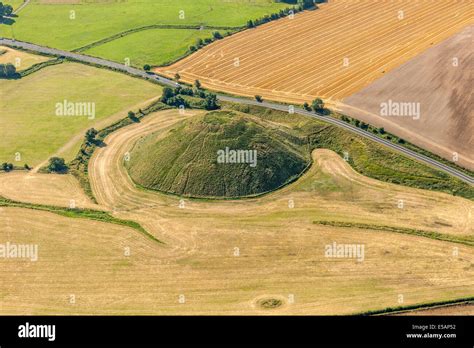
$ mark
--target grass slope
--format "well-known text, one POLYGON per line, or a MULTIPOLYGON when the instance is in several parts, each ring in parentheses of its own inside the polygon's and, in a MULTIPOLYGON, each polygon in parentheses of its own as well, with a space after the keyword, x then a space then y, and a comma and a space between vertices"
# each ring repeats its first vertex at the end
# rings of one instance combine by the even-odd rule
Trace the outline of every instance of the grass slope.
POLYGON ((382 181, 418 188, 438 191, 461 196, 470 199, 474 199, 474 188, 466 183, 443 172, 404 156, 384 146, 367 139, 344 130, 300 115, 286 113, 255 106, 256 107, 243 106, 229 103, 225 106, 231 109, 250 113, 264 119, 284 125, 306 138, 311 149, 320 148, 330 149, 343 156, 345 151, 349 156, 348 162, 355 170, 364 175, 382 181))
POLYGON ((157 139, 156 134, 152 134, 138 141, 132 150, 130 160, 126 165, 133 180, 143 187, 181 195, 197 197, 235 197, 253 195, 273 190, 283 185, 304 171, 309 162, 305 147, 293 142, 290 136, 286 138, 276 130, 271 130, 265 125, 260 125, 247 116, 234 112, 225 112, 217 111, 183 122, 163 139, 157 139), (247 163, 217 163, 217 150, 223 150, 227 147, 232 150, 257 150, 257 166, 252 167, 247 163))
MULTIPOLYGON (((115 114, 141 102, 161 94, 161 87, 150 83, 106 70, 73 63, 66 63, 45 68, 19 80, 4 81, 0 85, 0 124, 2 131, 2 136, 0 140, 0 162, 11 162, 18 166, 27 163, 32 166, 46 159, 74 136, 115 114), (56 116, 56 103, 62 103, 65 99, 72 102, 95 102, 96 119, 90 119, 86 116, 56 116), (21 161, 15 162, 15 152, 21 153, 21 161)), ((71 157, 77 152, 81 139, 78 143, 70 152, 71 157)))
POLYGON ((94 2, 83 0, 72 3, 60 1, 53 2, 33 0, 28 6, 23 9, 13 25, 0 25, 0 36, 9 37, 63 49, 75 49, 125 30, 152 24, 165 24, 231 26, 235 27, 244 25, 248 19, 255 19, 287 7, 288 4, 276 3, 271 0, 228 0, 224 1, 212 0, 129 0, 125 2, 98 1, 94 2), (70 19, 71 11, 75 11, 75 19, 70 19), (179 19, 180 11, 184 11, 184 19, 179 19))
POLYGON ((144 64, 159 65, 164 65, 184 55, 188 50, 190 45, 195 45, 197 38, 203 39, 212 37, 212 30, 174 29, 153 29, 134 33, 101 45, 92 48, 83 52, 89 55, 101 57, 123 63, 126 58, 130 59, 130 65, 141 68, 144 64))

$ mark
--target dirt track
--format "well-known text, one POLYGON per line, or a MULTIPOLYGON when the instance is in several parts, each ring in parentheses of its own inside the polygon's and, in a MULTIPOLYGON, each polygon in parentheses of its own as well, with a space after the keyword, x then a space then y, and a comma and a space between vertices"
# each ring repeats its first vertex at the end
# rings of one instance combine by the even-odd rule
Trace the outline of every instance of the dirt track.
POLYGON ((332 0, 327 4, 323 4, 319 10, 297 14, 294 19, 284 18, 232 36, 212 44, 169 67, 159 68, 155 70, 172 78, 177 71, 183 81, 190 82, 198 79, 208 88, 246 96, 261 95, 265 98, 293 103, 309 102, 317 96, 336 101, 361 89, 391 70, 401 65, 433 45, 449 37, 470 23, 472 16, 472 1, 449 0, 445 1, 410 1, 406 0, 390 1, 364 1, 332 0))

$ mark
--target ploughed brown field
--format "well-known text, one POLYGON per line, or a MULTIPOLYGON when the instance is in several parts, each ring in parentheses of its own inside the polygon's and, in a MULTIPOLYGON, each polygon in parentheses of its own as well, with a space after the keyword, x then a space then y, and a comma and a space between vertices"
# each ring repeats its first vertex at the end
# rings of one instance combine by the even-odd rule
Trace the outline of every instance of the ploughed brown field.
POLYGON ((474 83, 472 74, 473 64, 473 55, 472 34, 474 25, 470 25, 460 32, 399 67, 362 90, 345 99, 338 107, 341 112, 377 126, 383 126, 387 130, 400 136, 449 160, 453 160, 453 155, 457 152, 459 164, 474 171, 474 123, 472 90, 474 83), (383 116, 381 106, 390 101, 398 105, 402 103, 417 103, 419 107, 419 116, 412 117, 408 114, 397 116, 392 115, 383 116))
POLYGON ((156 72, 172 77, 179 72, 182 81, 189 82, 199 79, 205 87, 234 94, 249 96, 260 95, 268 99, 294 103, 308 102, 317 97, 323 97, 328 102, 337 101, 360 90, 390 71, 408 61, 430 47, 439 43, 466 27, 472 19, 472 0, 445 0, 441 1, 423 0, 416 1, 408 0, 383 1, 365 0, 360 1, 340 0, 331 0, 326 4, 320 5, 320 9, 296 14, 293 19, 287 17, 237 34, 209 45, 196 53, 168 67, 156 68, 156 72))

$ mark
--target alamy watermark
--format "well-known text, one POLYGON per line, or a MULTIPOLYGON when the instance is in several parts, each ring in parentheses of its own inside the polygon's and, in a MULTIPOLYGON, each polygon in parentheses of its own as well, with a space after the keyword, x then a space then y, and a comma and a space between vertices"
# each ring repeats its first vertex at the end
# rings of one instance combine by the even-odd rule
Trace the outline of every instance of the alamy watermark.
POLYGON ((54 324, 50 325, 43 325, 31 324, 27 321, 24 325, 19 325, 18 330, 18 338, 45 338, 49 341, 55 341, 56 326, 54 324))
POLYGON ((325 246, 325 258, 353 258, 360 262, 364 261, 365 255, 365 246, 362 244, 338 244, 334 242, 325 246))
POLYGON ((229 147, 226 147, 225 150, 217 150, 217 163, 221 164, 225 163, 236 164, 249 164, 250 167, 256 167, 257 163, 257 150, 237 150, 229 149, 229 147))
POLYGON ((61 102, 56 103, 55 106, 56 111, 55 112, 56 116, 87 116, 89 120, 95 119, 96 112, 95 103, 93 102, 72 102, 65 99, 61 102))
POLYGON ((380 115, 384 117, 388 116, 411 117, 415 120, 419 120, 421 112, 421 107, 419 102, 401 102, 393 101, 390 99, 386 102, 382 102, 380 105, 380 115))
POLYGON ((34 244, 16 244, 8 242, 0 245, 0 258, 9 259, 11 258, 14 259, 20 258, 25 259, 30 259, 30 261, 36 262, 38 259, 38 245, 34 244))

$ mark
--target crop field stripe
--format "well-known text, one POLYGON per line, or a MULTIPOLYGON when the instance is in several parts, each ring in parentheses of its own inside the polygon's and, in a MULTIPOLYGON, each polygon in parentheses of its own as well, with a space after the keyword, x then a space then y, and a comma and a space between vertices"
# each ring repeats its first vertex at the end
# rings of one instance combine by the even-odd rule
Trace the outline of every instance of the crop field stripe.
MULTIPOLYGON (((306 37, 303 36, 299 33, 287 36, 285 39, 273 40, 269 40, 266 49, 276 52, 268 55, 268 58, 272 58, 281 54, 291 54, 294 50, 293 46, 297 46, 307 41, 306 37), (281 47, 283 44, 286 49, 272 50, 275 47, 281 47)), ((348 52, 351 46, 347 46, 337 51, 331 46, 334 40, 332 38, 328 39, 329 35, 333 33, 345 33, 341 28, 335 28, 327 32, 322 32, 310 22, 309 20, 307 26, 300 29, 318 32, 314 39, 317 41, 317 45, 325 48, 317 51, 317 56, 321 56, 327 53, 335 53, 340 51, 344 52, 348 52)), ((293 61, 295 65, 306 60, 305 52, 314 52, 314 49, 311 44, 305 46, 298 50, 298 55, 293 61)), ((373 17, 373 15, 366 9, 362 7, 358 9, 365 15, 358 19, 362 21, 373 17)), ((353 16, 360 14, 356 12, 348 14, 347 29, 348 31, 354 20, 353 16)), ((252 59, 252 52, 247 55, 243 55, 242 60, 246 58, 252 59)), ((385 23, 386 18, 382 17, 378 17, 378 19, 381 23, 385 23)), ((279 66, 278 61, 269 65, 269 67, 279 66)), ((235 69, 232 69, 233 74, 229 75, 229 78, 238 73, 235 69)), ((247 77, 251 74, 242 74, 238 77, 247 77)), ((359 46, 356 42, 352 47, 355 48, 359 46)), ((340 24, 341 23, 336 14, 336 18, 340 24)), ((262 74, 258 72, 256 76, 261 76, 262 74)), ((342 37, 346 37, 348 35, 341 35, 342 37)), ((287 84, 282 81, 283 86, 287 84)), ((295 75, 295 79, 300 76, 295 75)), ((327 20, 332 20, 332 18, 328 18, 327 20)), ((295 29, 290 26, 289 29, 295 29)), ((261 87, 266 88, 263 84, 261 87)), ((275 77, 279 77, 278 73, 275 77)), ((238 51, 237 46, 235 51, 238 51)), ((364 30, 367 31, 371 28, 364 30)), ((305 75, 301 77, 307 77, 305 75)))
MULTIPOLYGON (((377 31, 374 24, 373 26, 366 28, 358 37, 375 30, 377 34, 372 36, 371 41, 371 47, 377 47, 377 50, 381 52, 386 52, 387 48, 392 48, 392 44, 389 40, 390 38, 394 38, 398 39, 403 38, 398 32, 394 32, 391 28, 382 28, 377 31), (383 45, 379 45, 382 41, 383 45)), ((353 49, 357 49, 360 45, 356 40, 354 44, 348 44, 337 50, 332 47, 330 41, 325 41, 321 43, 321 46, 326 45, 327 48, 318 52, 318 55, 331 54, 331 55, 340 53, 349 52, 353 49)), ((330 67, 336 60, 339 64, 339 70, 342 70, 342 60, 338 57, 334 57, 319 66, 323 70, 330 67)), ((374 52, 367 52, 366 54, 356 58, 357 59, 350 59, 350 64, 353 65, 359 62, 367 61, 367 57, 374 56, 374 52)), ((295 76, 295 78, 301 79, 304 83, 298 86, 298 88, 303 90, 312 85, 311 81, 305 84, 304 82, 308 80, 308 77, 302 76, 295 76)), ((384 16, 380 16, 380 23, 385 24, 390 18, 394 17, 393 13, 387 12, 384 16)), ((338 74, 338 72, 327 75, 326 77, 320 79, 319 82, 323 82, 338 74)), ((415 32, 424 32, 424 28, 418 28, 420 29, 410 31, 410 36, 415 32)), ((431 11, 427 9, 422 13, 425 15, 429 15, 431 11)), ((341 40, 345 37, 334 38, 335 41, 341 40)), ((370 67, 372 62, 369 62, 368 66, 370 67)), ((385 57, 380 57, 379 60, 381 60, 385 57)), ((363 21, 365 18, 361 18, 363 21)), ((296 89, 290 91, 295 91, 296 89)))
MULTIPOLYGON (((287 42, 286 43, 286 47, 288 47, 288 49, 284 50, 279 50, 279 52, 286 53, 290 53, 293 48, 291 48, 292 45, 287 42)), ((323 44, 328 43, 333 40, 327 38, 327 35, 323 35, 328 39, 325 39, 328 41, 324 42, 324 41, 320 43, 317 44, 323 46, 323 44)), ((369 13, 367 17, 368 18, 360 18, 361 21, 374 16, 370 14, 370 10, 365 13, 369 13)), ((381 23, 385 23, 386 18, 381 18, 377 17, 379 21, 381 19, 381 23)), ((387 11, 386 16, 389 17, 394 17, 394 15, 387 11)), ((342 37, 347 36, 344 31, 341 31, 341 35, 342 37)), ((319 52, 321 53, 321 56, 324 52, 325 51, 320 51, 319 50, 318 54, 319 56, 319 52)), ((427 13, 430 13, 429 9, 428 9, 424 11, 427 13)), ((236 50, 237 52, 241 49, 237 46, 236 50)), ((333 51, 333 47, 326 49, 333 51)), ((303 53, 298 55, 304 57, 303 53)), ((270 41, 270 43, 274 43, 274 41, 270 41)), ((367 30, 366 31, 370 30, 370 26, 367 30)), ((293 43, 298 45, 298 42, 293 43)), ((247 57, 243 56, 242 56, 243 59, 247 57)), ((293 37, 289 37, 290 40, 293 37)), ((316 39, 320 39, 317 36, 316 39)), ((271 49, 271 46, 267 47, 271 49)), ((304 41, 306 40, 302 39, 300 39, 304 41)), ((303 52, 299 51, 299 53, 303 52)), ((215 70, 218 71, 220 70, 215 70)))
POLYGON ((261 27, 243 32, 211 45, 194 55, 160 71, 169 76, 178 70, 184 81, 199 78, 205 85, 222 86, 226 89, 246 89, 245 95, 252 95, 264 91, 264 96, 273 95, 308 101, 312 96, 320 96, 338 99, 344 97, 381 76, 381 70, 391 70, 430 46, 431 42, 437 43, 469 24, 470 3, 466 1, 460 2, 405 2, 365 2, 344 8, 344 1, 327 4, 319 10, 298 14, 293 20, 283 19, 265 25, 261 27), (370 49, 360 50, 351 56, 350 52, 362 46, 368 35, 372 35, 370 39, 370 49), (350 67, 343 67, 344 52, 348 52, 350 67), (406 16, 402 21, 397 18, 397 9, 402 9, 406 16), (321 27, 315 26, 313 18, 323 20, 321 27), (239 59, 240 67, 236 68, 233 64, 234 57, 239 59), (286 59, 291 59, 292 65, 281 63, 286 59), (337 22, 337 26, 324 24, 328 22, 337 22), (363 27, 357 28, 358 23, 363 23, 363 27), (258 52, 253 48, 258 44, 258 52), (357 22, 352 19, 358 15, 357 22), (315 49, 315 45, 322 49, 315 49))
MULTIPOLYGON (((388 41, 386 35, 385 37, 385 32, 392 31, 390 27, 381 32, 377 32, 379 33, 377 37, 381 37, 382 41, 386 40, 384 45, 387 45, 387 41, 389 46, 392 44, 388 41)), ((298 57, 302 57, 302 58, 294 60, 295 65, 296 64, 303 61, 307 59, 307 58, 300 50, 298 57)), ((241 82, 243 79, 248 77, 252 73, 248 73, 247 75, 244 74, 234 81, 237 83, 241 82)), ((303 88, 307 86, 301 85, 300 82, 301 80, 298 75, 294 75, 296 76, 291 77, 293 84, 295 80, 298 80, 299 85, 303 88)), ((258 84, 262 81, 260 80, 256 80, 255 84, 259 85, 262 88, 268 88, 268 86, 264 84, 260 85, 258 84)), ((282 53, 285 53, 286 51, 290 51, 292 50, 291 46, 293 46, 291 44, 287 44, 290 48, 285 51, 279 50, 278 51, 282 53)), ((284 86, 288 84, 289 81, 282 81, 281 80, 280 85, 284 86)), ((231 64, 230 67, 231 65, 232 72, 234 75, 238 73, 234 67, 233 69, 231 64)), ((348 47, 341 50, 345 51, 343 52, 349 51, 352 47, 348 47)), ((425 9, 425 14, 430 14, 431 11, 429 9, 425 9)), ((319 54, 317 55, 324 55, 325 51, 321 51, 317 53, 319 54)), ((381 18, 381 22, 384 23, 386 22, 386 18, 381 18)), ((397 36, 399 34, 395 32, 394 31, 391 35, 393 36, 397 36)), ((334 51, 330 46, 327 50, 329 53, 329 51, 334 52, 334 51)), ((224 75, 222 79, 224 81, 229 81, 227 80, 225 75, 224 75)), ((326 65, 322 64, 321 67, 322 69, 326 68, 326 65)), ((259 76, 258 72, 252 76, 255 78, 255 76, 259 76)), ((277 74, 273 76, 278 79, 279 75, 277 74)), ((389 14, 389 12, 387 12, 387 16, 389 15, 393 17, 393 14, 389 14)), ((325 78, 319 80, 320 82, 324 82, 325 78)), ((324 46, 325 42, 323 42, 319 45, 324 46)), ((376 42, 375 38, 373 38, 372 42, 376 42)), ((279 87, 279 85, 275 85, 275 89, 279 87)), ((366 18, 362 18, 360 20, 362 21, 366 18)), ((218 69, 213 72, 218 72, 219 70, 218 69)), ((370 28, 366 29, 370 31, 370 28)), ((357 43, 354 47, 354 49, 357 45, 357 43)), ((242 57, 242 61, 244 58, 246 57, 242 57)), ((329 64, 332 61, 328 61, 329 64)), ((274 64, 274 65, 279 63, 278 62, 274 64)), ((419 30, 423 30, 422 28, 419 30)), ((270 66, 267 67, 271 67, 271 64, 270 66)), ((232 75, 229 76, 232 77, 232 75)), ((266 79, 265 76, 264 79, 266 79)), ((307 45, 310 46, 312 45, 307 45)), ((353 63, 352 61, 351 64, 353 63)), ((330 74, 329 77, 331 76, 330 74)))
POLYGON ((318 224, 337 227, 353 228, 357 228, 378 231, 383 231, 397 233, 401 233, 429 238, 437 240, 455 243, 463 244, 469 246, 474 246, 474 239, 449 235, 437 232, 431 231, 420 230, 402 227, 379 225, 368 224, 362 223, 349 223, 337 221, 330 221, 320 220, 318 221, 313 221, 314 224, 318 224))

